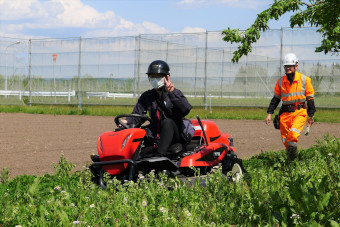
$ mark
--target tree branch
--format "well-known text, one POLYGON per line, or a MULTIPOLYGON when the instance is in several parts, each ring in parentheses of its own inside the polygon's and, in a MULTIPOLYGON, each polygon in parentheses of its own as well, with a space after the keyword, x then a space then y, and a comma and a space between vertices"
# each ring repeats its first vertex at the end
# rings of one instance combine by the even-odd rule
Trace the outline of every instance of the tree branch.
POLYGON ((306 5, 308 8, 318 5, 325 3, 327 1, 322 1, 318 2, 314 4, 308 4, 304 2, 301 2, 301 4, 306 5))

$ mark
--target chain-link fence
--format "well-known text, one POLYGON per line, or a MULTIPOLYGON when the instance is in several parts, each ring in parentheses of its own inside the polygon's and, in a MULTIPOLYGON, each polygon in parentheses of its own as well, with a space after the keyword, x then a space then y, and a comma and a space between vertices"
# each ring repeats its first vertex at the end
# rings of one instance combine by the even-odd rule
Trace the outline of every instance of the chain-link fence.
POLYGON ((261 33, 261 38, 253 47, 252 53, 242 58, 238 64, 231 63, 233 53, 237 48, 237 44, 231 44, 223 41, 221 31, 190 34, 183 33, 179 34, 145 35, 124 37, 98 38, 33 39, 29 40, 0 37, 0 104, 71 104, 80 106, 92 104, 99 105, 133 105, 140 94, 144 91, 151 88, 145 73, 149 64, 154 60, 160 59, 168 62, 170 66, 171 80, 178 89, 182 90, 192 104, 196 106, 259 106, 266 107, 273 94, 275 82, 283 74, 282 57, 285 53, 294 52, 299 58, 299 71, 312 78, 313 84, 316 91, 316 106, 321 107, 340 107, 340 55, 319 53, 314 52, 315 48, 320 45, 322 38, 315 28, 305 28, 297 29, 283 28, 276 30, 271 30, 261 33))

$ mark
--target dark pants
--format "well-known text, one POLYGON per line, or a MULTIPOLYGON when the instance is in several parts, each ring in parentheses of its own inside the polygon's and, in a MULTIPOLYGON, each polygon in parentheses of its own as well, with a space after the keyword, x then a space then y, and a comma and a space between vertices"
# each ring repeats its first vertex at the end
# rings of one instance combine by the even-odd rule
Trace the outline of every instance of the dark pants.
POLYGON ((179 143, 181 140, 178 127, 174 120, 170 118, 166 118, 160 122, 160 139, 158 145, 158 153, 162 154, 162 155, 166 154, 167 151, 170 145, 177 143, 179 143))

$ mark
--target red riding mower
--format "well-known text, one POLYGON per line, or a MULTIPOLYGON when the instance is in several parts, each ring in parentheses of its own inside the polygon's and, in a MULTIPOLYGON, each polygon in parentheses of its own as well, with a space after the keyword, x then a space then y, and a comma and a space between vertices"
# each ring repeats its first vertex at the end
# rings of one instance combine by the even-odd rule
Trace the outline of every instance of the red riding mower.
POLYGON ((89 167, 93 175, 93 181, 105 189, 104 173, 108 173, 110 176, 115 177, 123 183, 125 180, 132 181, 136 181, 139 173, 145 175, 149 173, 153 170, 157 173, 161 172, 166 174, 170 177, 186 178, 195 176, 195 172, 192 167, 200 170, 201 176, 211 171, 213 167, 222 165, 222 173, 226 175, 230 181, 238 181, 243 175, 244 170, 242 164, 242 160, 238 158, 235 153, 236 149, 233 146, 233 139, 229 134, 220 132, 217 126, 213 121, 207 120, 201 120, 197 115, 197 120, 191 120, 195 130, 194 134, 191 140, 188 144, 175 144, 169 147, 168 154, 164 157, 152 157, 152 147, 145 147, 144 142, 147 138, 145 129, 150 125, 151 120, 147 115, 129 114, 125 114, 115 117, 115 121, 116 125, 122 125, 122 128, 118 128, 114 131, 106 132, 98 137, 97 144, 98 155, 91 155, 92 163, 89 167), (141 119, 141 123, 137 125, 128 125, 120 120, 126 117, 136 117, 141 119), (232 173, 227 175, 228 172, 232 173))

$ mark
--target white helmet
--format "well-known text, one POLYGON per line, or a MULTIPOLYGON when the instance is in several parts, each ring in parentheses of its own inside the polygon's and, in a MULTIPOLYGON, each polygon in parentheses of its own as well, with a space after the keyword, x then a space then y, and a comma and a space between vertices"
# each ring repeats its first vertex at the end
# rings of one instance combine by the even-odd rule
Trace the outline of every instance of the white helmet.
POLYGON ((294 53, 289 53, 285 55, 283 60, 283 64, 284 66, 289 65, 296 65, 298 63, 298 59, 294 53))

